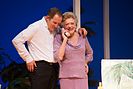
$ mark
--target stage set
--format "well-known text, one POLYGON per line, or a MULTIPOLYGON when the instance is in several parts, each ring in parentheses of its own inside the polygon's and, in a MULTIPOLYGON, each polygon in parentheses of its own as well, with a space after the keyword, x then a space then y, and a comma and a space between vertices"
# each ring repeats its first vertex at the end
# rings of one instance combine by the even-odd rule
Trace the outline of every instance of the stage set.
MULTIPOLYGON (((79 21, 77 25, 77 28, 87 26, 85 27, 92 28, 91 31, 96 33, 96 35, 93 35, 90 39, 90 36, 87 36, 93 49, 94 54, 94 58, 93 62, 88 65, 90 69, 89 72, 89 89, 133 89, 133 54, 132 50, 133 50, 132 44, 133 46, 132 35, 133 31, 132 16, 133 18, 132 9, 133 5, 132 4, 132 0, 126 0, 128 1, 122 0, 86 0, 66 0, 66 2, 62 0, 50 0, 36 0, 22 0, 21 2, 18 0, 14 1, 6 0, 1 0, 0 7, 3 11, 1 11, 0 17, 2 17, 1 20, 0 41, 1 39, 0 46, 0 89, 6 89, 10 85, 15 85, 16 83, 16 87, 20 86, 24 89, 31 89, 29 88, 30 86, 26 70, 25 65, 22 60, 18 55, 11 42, 11 41, 18 32, 26 27, 27 25, 35 20, 38 20, 41 16, 45 14, 46 9, 47 9, 52 6, 54 6, 58 7, 63 11, 73 11, 77 17, 79 21), (15 82, 17 79, 17 83, 15 82)), ((16 88, 19 89, 21 88, 16 88)))

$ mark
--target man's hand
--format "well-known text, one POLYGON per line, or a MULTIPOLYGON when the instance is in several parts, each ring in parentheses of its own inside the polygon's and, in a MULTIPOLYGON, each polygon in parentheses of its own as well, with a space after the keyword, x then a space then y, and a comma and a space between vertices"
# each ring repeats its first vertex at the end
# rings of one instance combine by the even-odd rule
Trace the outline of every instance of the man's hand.
POLYGON ((28 63, 27 64, 27 69, 31 72, 33 72, 35 68, 36 66, 37 68, 37 66, 34 60, 28 63))
POLYGON ((78 31, 80 35, 83 35, 83 37, 86 37, 87 33, 88 33, 86 29, 84 28, 79 28, 78 31))

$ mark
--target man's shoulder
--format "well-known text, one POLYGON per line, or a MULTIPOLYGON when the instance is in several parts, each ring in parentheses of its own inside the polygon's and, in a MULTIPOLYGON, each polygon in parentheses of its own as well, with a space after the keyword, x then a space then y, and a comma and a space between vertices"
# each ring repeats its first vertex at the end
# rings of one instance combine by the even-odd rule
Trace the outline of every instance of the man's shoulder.
POLYGON ((42 19, 34 21, 31 25, 36 25, 41 23, 42 21, 42 19))
POLYGON ((37 28, 43 25, 43 21, 45 20, 41 19, 38 19, 40 20, 37 20, 30 24, 29 26, 37 28))

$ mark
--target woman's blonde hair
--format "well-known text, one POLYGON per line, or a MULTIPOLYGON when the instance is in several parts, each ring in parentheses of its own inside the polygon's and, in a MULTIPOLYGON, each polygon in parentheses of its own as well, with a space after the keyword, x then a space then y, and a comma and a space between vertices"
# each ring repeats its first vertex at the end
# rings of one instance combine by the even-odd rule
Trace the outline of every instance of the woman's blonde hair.
POLYGON ((72 18, 76 21, 75 22, 77 27, 78 20, 76 15, 72 12, 65 12, 63 15, 61 26, 64 27, 64 22, 67 20, 65 19, 72 18))

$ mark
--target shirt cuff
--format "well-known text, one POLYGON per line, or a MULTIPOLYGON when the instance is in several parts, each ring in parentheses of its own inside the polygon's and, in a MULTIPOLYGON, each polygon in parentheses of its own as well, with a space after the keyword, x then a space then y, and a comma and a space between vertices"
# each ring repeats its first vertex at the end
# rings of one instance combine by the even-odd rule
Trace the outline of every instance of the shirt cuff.
POLYGON ((29 63, 33 61, 34 60, 30 58, 26 60, 26 63, 29 63))

